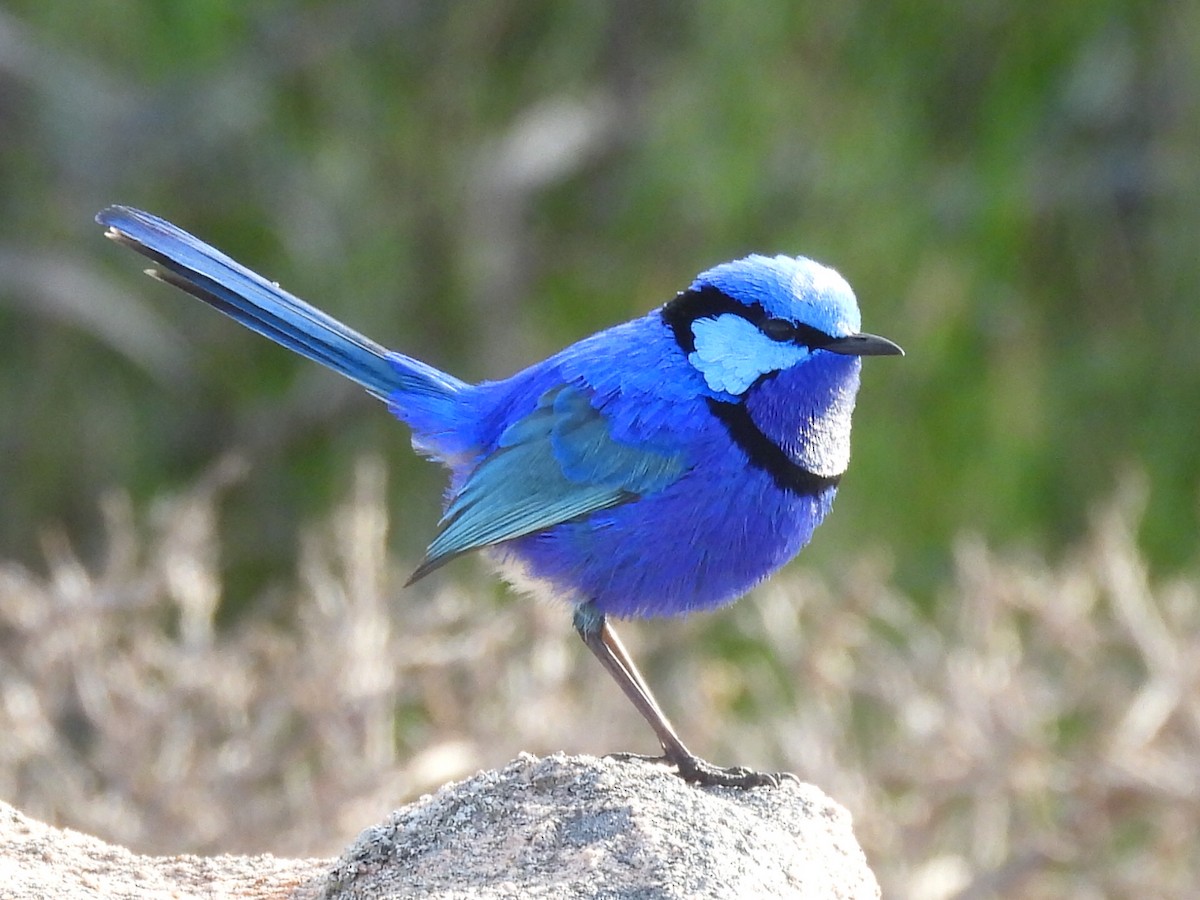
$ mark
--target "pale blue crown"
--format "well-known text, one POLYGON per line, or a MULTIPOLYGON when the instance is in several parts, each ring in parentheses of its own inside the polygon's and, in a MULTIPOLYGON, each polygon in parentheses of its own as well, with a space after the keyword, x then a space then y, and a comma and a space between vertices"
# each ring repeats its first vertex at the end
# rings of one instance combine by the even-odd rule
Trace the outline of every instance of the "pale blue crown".
POLYGON ((721 264, 700 274, 690 286, 694 291, 708 284, 742 303, 757 303, 770 315, 809 325, 836 338, 860 331, 860 315, 855 295, 846 281, 834 270, 805 257, 792 257, 781 255, 770 257, 755 254, 735 261, 721 264))

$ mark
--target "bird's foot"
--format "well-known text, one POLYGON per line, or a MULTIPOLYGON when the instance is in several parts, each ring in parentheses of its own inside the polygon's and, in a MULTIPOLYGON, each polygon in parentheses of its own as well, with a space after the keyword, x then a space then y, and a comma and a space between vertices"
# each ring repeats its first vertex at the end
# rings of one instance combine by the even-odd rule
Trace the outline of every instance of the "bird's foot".
POLYGON ((678 776, 689 782, 703 786, 720 786, 741 788, 768 787, 778 787, 785 781, 800 782, 796 775, 786 772, 776 773, 760 772, 739 766, 727 767, 716 766, 694 755, 677 757, 667 756, 650 756, 624 752, 608 754, 607 758, 623 762, 634 761, 674 767, 678 776))

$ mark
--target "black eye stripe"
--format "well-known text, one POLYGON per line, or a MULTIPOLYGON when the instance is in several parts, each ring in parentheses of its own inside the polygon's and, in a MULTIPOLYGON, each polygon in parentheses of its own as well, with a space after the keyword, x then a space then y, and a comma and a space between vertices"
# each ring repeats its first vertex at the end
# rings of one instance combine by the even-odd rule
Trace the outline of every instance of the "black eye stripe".
POLYGON ((802 323, 792 325, 794 333, 792 340, 798 343, 814 349, 826 346, 833 342, 835 338, 816 328, 802 323))
POLYGON ((699 318, 715 318, 723 314, 737 315, 752 323, 769 338, 780 342, 789 341, 813 348, 823 347, 834 341, 833 337, 811 326, 768 315, 761 305, 754 303, 745 304, 735 300, 711 285, 705 285, 698 289, 681 292, 660 310, 663 320, 671 329, 680 347, 687 353, 695 351, 695 338, 690 325, 699 318))

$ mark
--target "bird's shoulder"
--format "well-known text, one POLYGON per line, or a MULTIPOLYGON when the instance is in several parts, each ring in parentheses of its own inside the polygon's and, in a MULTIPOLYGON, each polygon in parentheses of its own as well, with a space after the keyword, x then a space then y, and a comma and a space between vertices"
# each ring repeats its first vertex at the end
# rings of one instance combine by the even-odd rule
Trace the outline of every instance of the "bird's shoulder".
POLYGON ((697 401, 708 392, 702 378, 691 366, 657 311, 600 331, 569 346, 507 378, 477 385, 472 396, 476 446, 485 454, 498 448, 501 435, 512 423, 534 412, 545 393, 567 387, 587 398, 591 406, 611 424, 610 434, 615 440, 630 443, 663 439, 668 433, 686 429, 690 418, 694 418, 697 401))
POLYGON ((687 435, 702 424, 699 418, 704 409, 703 399, 711 394, 702 377, 692 365, 659 313, 655 311, 640 318, 605 330, 567 348, 558 355, 556 368, 561 381, 587 394, 593 407, 609 422, 610 433, 614 440, 635 443, 686 440, 687 435))

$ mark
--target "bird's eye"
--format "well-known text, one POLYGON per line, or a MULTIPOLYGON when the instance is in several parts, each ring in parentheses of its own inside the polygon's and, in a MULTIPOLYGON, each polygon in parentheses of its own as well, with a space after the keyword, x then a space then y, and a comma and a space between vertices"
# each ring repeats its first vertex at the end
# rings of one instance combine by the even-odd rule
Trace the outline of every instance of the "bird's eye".
POLYGON ((760 325, 760 329, 765 335, 773 340, 781 342, 793 340, 796 335, 796 328, 790 321, 780 318, 768 318, 760 325))

